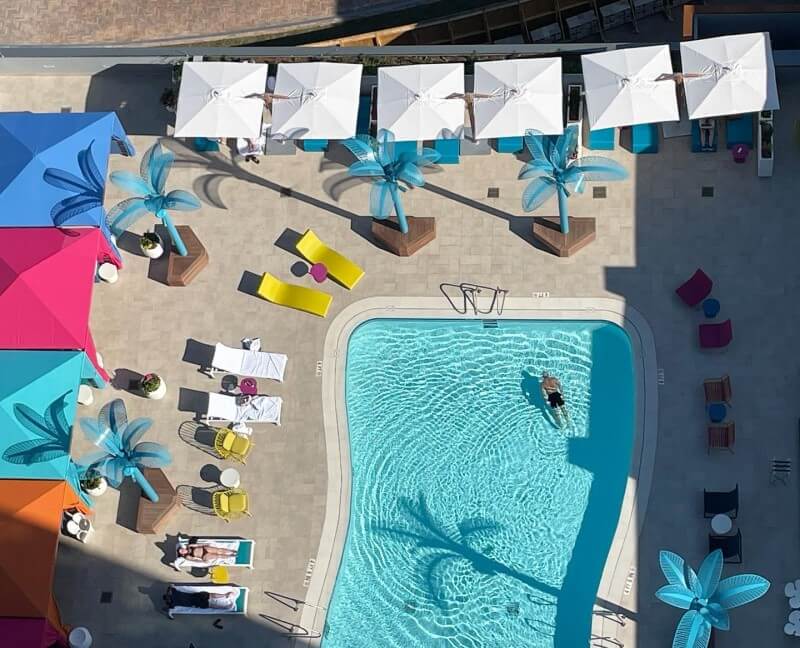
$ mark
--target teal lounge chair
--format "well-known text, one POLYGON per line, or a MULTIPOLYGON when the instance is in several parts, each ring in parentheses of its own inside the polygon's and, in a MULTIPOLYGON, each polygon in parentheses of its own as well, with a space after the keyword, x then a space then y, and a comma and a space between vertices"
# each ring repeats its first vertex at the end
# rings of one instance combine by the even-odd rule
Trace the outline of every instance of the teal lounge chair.
POLYGON ((717 150, 717 141, 718 141, 717 126, 713 129, 711 141, 711 145, 704 148, 701 144, 701 131, 699 123, 699 120, 692 120, 691 125, 691 148, 692 152, 713 152, 717 150))
POLYGON ((418 150, 418 145, 417 141, 397 141, 394 143, 395 151, 395 156, 398 157, 402 154, 406 153, 409 154, 417 154, 418 150))
POLYGON ((743 145, 751 149, 753 148, 753 114, 746 114, 735 117, 730 117, 726 118, 726 145, 728 149, 732 149, 735 145, 743 145))
POLYGON ((523 139, 522 135, 517 137, 507 137, 497 138, 495 142, 495 148, 498 153, 517 153, 523 150, 523 139))
POLYGON ((658 152, 659 148, 659 139, 658 130, 655 124, 640 124, 632 126, 631 132, 631 151, 636 154, 653 154, 658 152))
POLYGON ((362 95, 359 99, 359 103, 357 117, 356 135, 369 135, 370 131, 371 110, 372 106, 370 95, 362 95))
POLYGON ((196 151, 201 152, 218 152, 220 149, 219 144, 217 141, 203 137, 196 137, 193 141, 193 145, 196 151))
POLYGON ((328 146, 328 139, 309 139, 302 141, 303 150, 307 152, 325 152, 328 146))
POLYGON ((461 139, 438 139, 433 142, 433 149, 440 153, 441 157, 438 161, 439 164, 458 164, 459 162, 461 139))
POLYGON ((609 128, 590 131, 588 136, 587 147, 592 150, 614 150, 615 146, 616 132, 616 128, 609 128))

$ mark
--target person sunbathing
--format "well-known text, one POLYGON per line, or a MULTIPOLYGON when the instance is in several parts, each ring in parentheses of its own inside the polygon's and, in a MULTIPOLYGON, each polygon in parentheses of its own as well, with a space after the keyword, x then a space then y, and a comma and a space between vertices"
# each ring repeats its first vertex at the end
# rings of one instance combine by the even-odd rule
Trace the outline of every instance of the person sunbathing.
POLYGON ((230 611, 235 609, 239 593, 236 589, 232 589, 226 592, 209 592, 205 591, 189 592, 180 591, 170 586, 163 598, 166 606, 168 617, 173 618, 173 608, 180 607, 187 608, 214 609, 230 611))
POLYGON ((542 375, 541 387, 543 396, 550 406, 555 420, 559 426, 563 426, 569 419, 562 393, 562 387, 559 379, 544 372, 542 375))
POLYGON ((207 544, 201 544, 189 544, 185 546, 179 546, 177 549, 177 556, 187 561, 206 562, 220 558, 236 556, 237 551, 232 549, 217 547, 207 544))

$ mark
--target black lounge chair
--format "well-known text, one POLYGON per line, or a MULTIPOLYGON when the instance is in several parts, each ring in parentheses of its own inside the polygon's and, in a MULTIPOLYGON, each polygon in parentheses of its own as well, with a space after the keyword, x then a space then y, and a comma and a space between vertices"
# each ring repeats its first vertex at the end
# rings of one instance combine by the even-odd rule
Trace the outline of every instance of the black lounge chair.
POLYGON ((704 518, 711 518, 718 514, 724 514, 733 519, 737 518, 738 512, 739 499, 738 484, 733 490, 728 492, 717 492, 704 490, 704 518))
POLYGON ((723 535, 721 536, 709 534, 709 554, 719 548, 722 551, 725 563, 729 563, 742 564, 742 539, 741 530, 737 530, 736 535, 723 535))

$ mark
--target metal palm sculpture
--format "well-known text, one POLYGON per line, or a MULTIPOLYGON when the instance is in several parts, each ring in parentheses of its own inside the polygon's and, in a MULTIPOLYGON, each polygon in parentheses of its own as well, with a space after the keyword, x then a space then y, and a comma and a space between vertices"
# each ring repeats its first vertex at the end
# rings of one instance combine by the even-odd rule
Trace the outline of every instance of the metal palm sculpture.
POLYGON ((158 501, 158 495, 143 475, 141 468, 159 468, 170 464, 172 459, 168 450, 156 442, 138 442, 152 424, 152 419, 140 418, 128 422, 124 401, 116 399, 103 406, 97 420, 85 418, 80 420, 80 424, 89 440, 102 449, 81 459, 80 463, 88 469, 92 469, 106 478, 113 487, 118 487, 126 477, 132 478, 141 488, 144 495, 154 502, 158 501))
POLYGON ((718 549, 706 556, 697 573, 678 555, 668 551, 660 551, 659 563, 668 583, 656 592, 656 597, 668 604, 687 611, 679 621, 672 644, 673 648, 707 648, 712 628, 727 631, 730 627, 729 610, 757 600, 768 591, 770 583, 761 576, 750 574, 740 574, 720 581, 723 564, 723 553, 718 549))
POLYGON ((394 209, 402 234, 408 233, 408 225, 402 203, 400 194, 412 186, 421 187, 426 183, 420 168, 432 165, 438 161, 441 156, 437 151, 425 147, 421 153, 402 153, 396 154, 394 138, 389 131, 381 130, 377 139, 363 135, 345 140, 341 143, 358 159, 348 169, 348 174, 355 177, 368 177, 373 179, 370 197, 370 212, 373 217, 380 219, 388 219, 394 209))
POLYGON ((78 162, 81 178, 67 171, 56 168, 47 168, 43 175, 44 181, 55 187, 71 192, 71 195, 55 204, 51 210, 51 216, 54 226, 59 227, 67 224, 75 217, 90 210, 102 207, 104 194, 105 181, 94 159, 92 152, 93 140, 88 147, 80 151, 78 155, 78 162))
POLYGON ((171 151, 163 149, 158 141, 144 155, 140 165, 140 175, 124 171, 113 172, 110 177, 113 184, 137 196, 120 202, 109 211, 108 222, 112 233, 118 236, 143 215, 150 212, 163 221, 180 256, 187 256, 187 251, 169 215, 169 210, 187 211, 196 210, 201 206, 196 196, 185 190, 175 190, 165 193, 166 181, 175 158, 171 151))
POLYGON ((534 211, 553 195, 557 193, 561 232, 567 234, 569 229, 567 198, 572 194, 584 192, 586 181, 611 181, 622 180, 628 177, 627 171, 615 161, 599 156, 587 156, 570 161, 570 155, 577 145, 578 132, 577 125, 569 125, 560 136, 547 136, 531 131, 525 135, 524 141, 533 159, 523 167, 519 175, 520 180, 531 180, 523 192, 522 199, 522 209, 527 212, 534 211))

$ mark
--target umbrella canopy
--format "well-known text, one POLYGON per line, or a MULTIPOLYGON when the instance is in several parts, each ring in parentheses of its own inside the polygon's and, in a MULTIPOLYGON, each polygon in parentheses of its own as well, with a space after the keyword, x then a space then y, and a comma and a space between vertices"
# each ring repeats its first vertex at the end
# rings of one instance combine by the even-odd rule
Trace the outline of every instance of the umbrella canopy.
POLYGON ((229 62, 185 62, 183 66, 176 113, 175 137, 236 137, 256 139, 260 137, 268 66, 264 64, 229 62))
POLYGON ((66 645, 66 632, 53 624, 49 620, 42 618, 11 618, 0 618, 0 635, 7 643, 6 645, 16 648, 50 648, 55 645, 66 645))
POLYGON ((530 130, 535 130, 544 134, 561 134, 563 130, 563 95, 561 71, 561 57, 537 59, 515 59, 499 61, 481 62, 475 64, 474 85, 474 96, 475 139, 520 136, 530 130))
POLYGON ((70 459, 71 429, 75 417, 78 390, 80 383, 89 382, 101 388, 104 384, 84 353, 80 351, 6 351, 0 351, 0 366, 4 367, 0 375, 0 479, 65 479, 70 459))
POLYGON ((657 81, 660 75, 673 75, 668 45, 615 50, 581 56, 587 104, 591 130, 648 123, 680 120, 675 84, 672 79, 657 81))
POLYGON ((94 226, 102 228, 107 233, 103 203, 109 155, 117 152, 132 156, 135 151, 115 113, 64 113, 48 114, 26 113, 0 113, 0 191, 0 227, 94 226))
POLYGON ((64 481, 2 479, 0 483, 0 576, 4 587, 0 588, 0 617, 47 618, 53 613, 51 591, 56 552, 65 502, 71 498, 71 491, 64 481))
POLYGON ((272 106, 272 121, 271 136, 275 138, 292 139, 346 139, 355 135, 361 82, 362 65, 324 62, 279 64, 278 68, 272 106))
POLYGON ((750 33, 712 38, 680 43, 682 67, 683 74, 701 75, 696 77, 685 77, 684 84, 689 117, 693 119, 779 109, 779 104, 773 59, 769 33, 750 33))
POLYGON ((62 229, 52 228, 0 228, 0 312, 4 313, 0 321, 0 349, 18 349, 53 350, 60 349, 85 350, 104 380, 108 380, 107 374, 99 365, 89 327, 89 320, 97 257, 103 258, 107 245, 99 230, 94 228, 62 229))
POLYGON ((396 141, 413 141, 463 137, 464 122, 464 66, 460 63, 446 64, 414 65, 378 68, 378 91, 377 130, 387 130, 393 134, 396 141))

